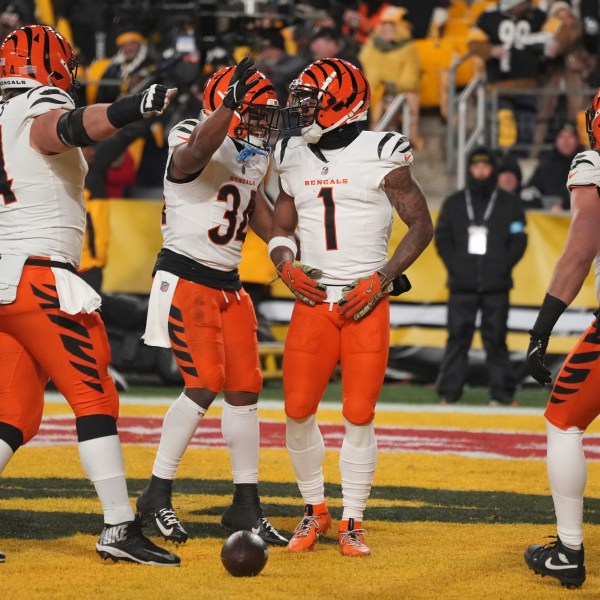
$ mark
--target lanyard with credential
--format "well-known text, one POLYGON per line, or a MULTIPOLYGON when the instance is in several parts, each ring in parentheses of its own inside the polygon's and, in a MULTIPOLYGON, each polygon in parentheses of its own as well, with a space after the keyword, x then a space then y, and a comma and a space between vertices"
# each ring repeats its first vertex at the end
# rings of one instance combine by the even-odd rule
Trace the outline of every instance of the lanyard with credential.
MULTIPOLYGON (((485 210, 482 220, 484 224, 488 222, 494 207, 496 201, 497 195, 497 188, 494 190, 485 210)), ((471 224, 475 224, 475 217, 470 190, 467 188, 465 192, 466 207, 469 220, 471 224)))

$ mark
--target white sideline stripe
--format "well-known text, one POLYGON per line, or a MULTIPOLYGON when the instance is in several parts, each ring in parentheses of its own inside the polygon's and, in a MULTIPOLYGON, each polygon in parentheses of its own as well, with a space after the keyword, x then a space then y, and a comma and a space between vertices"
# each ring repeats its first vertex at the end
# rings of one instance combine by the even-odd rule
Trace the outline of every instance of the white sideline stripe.
MULTIPOLYGON (((546 408, 518 407, 510 407, 462 406, 455 406, 428 404, 396 403, 398 404, 382 403, 376 407, 376 412, 419 413, 449 413, 472 414, 497 415, 542 416, 546 408)), ((138 405, 169 406, 176 398, 175 393, 172 399, 161 396, 143 396, 129 397, 123 394, 119 397, 121 405, 138 405)), ((283 410, 284 406, 283 400, 259 400, 259 407, 264 409, 283 410)), ((59 392, 46 392, 44 401, 54 404, 67 404, 65 399, 59 392)), ((319 405, 324 409, 342 409, 342 402, 322 401, 319 405)), ((217 402, 223 402, 218 397, 217 402)))

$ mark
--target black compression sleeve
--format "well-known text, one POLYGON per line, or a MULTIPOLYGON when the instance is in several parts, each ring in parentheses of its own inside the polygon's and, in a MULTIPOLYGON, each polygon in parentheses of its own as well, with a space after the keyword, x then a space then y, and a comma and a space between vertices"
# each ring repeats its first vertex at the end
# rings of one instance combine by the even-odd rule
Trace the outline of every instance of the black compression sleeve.
POLYGON ((142 119, 141 101, 141 94, 136 94, 133 96, 127 96, 116 101, 107 108, 107 120, 116 128, 121 128, 135 121, 142 119))
POLYGON ((567 307, 567 304, 561 300, 549 294, 546 294, 541 307, 537 318, 532 330, 536 335, 543 337, 549 337, 555 324, 567 307))
POLYGON ((72 147, 84 147, 96 143, 88 134, 83 123, 83 114, 86 107, 82 107, 70 111, 62 115, 57 122, 57 134, 63 144, 72 147))

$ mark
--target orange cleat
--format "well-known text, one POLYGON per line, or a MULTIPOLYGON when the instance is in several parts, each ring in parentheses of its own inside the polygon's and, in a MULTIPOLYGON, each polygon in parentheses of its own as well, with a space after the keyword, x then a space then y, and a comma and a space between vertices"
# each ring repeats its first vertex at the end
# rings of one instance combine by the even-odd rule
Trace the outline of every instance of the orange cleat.
POLYGON ((371 554, 370 550, 364 541, 364 535, 367 531, 361 527, 363 523, 357 522, 353 518, 341 521, 338 533, 338 541, 341 553, 345 556, 363 557, 371 554))
POLYGON ((315 505, 306 504, 303 518, 296 528, 288 546, 289 552, 304 552, 313 551, 319 536, 328 532, 331 527, 331 517, 325 503, 315 505))

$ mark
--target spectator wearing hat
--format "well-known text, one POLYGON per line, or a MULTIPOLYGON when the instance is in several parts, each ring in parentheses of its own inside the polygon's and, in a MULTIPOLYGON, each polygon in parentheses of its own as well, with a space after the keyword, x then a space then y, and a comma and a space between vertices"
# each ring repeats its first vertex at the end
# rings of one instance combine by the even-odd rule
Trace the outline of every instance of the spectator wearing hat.
POLYGON ((343 35, 336 29, 332 27, 320 27, 312 34, 309 48, 312 58, 311 62, 333 57, 346 60, 361 69, 361 65, 358 56, 349 49, 343 35))
POLYGON ((511 193, 520 198, 522 183, 522 172, 517 159, 510 154, 506 154, 499 159, 497 168, 498 178, 498 188, 510 193, 511 193))
POLYGON ((541 158, 531 177, 524 187, 521 197, 525 204, 526 208, 541 208, 548 207, 554 212, 570 209, 570 194, 565 184, 567 180, 573 158, 585 148, 580 144, 575 125, 569 121, 561 126, 556 136, 552 150, 541 158))
POLYGON ((467 187, 446 198, 442 205, 435 231, 435 246, 448 272, 449 299, 447 306, 448 339, 436 386, 441 404, 459 402, 467 378, 468 356, 476 326, 477 314, 481 314, 480 331, 486 356, 490 382, 490 403, 496 405, 515 405, 516 382, 510 362, 506 341, 509 306, 509 292, 513 284, 511 272, 526 250, 525 216, 521 203, 516 196, 498 188, 496 162, 490 150, 479 146, 470 153, 468 161, 467 187))
POLYGON ((150 50, 146 39, 138 30, 126 30, 115 39, 119 50, 112 59, 102 77, 96 101, 100 103, 111 103, 121 96, 129 94, 131 90, 150 73, 156 69, 156 58, 150 50), (117 80, 121 83, 116 84, 108 83, 117 80))
MULTIPOLYGON (((548 20, 544 27, 553 34, 547 54, 541 86, 553 90, 569 90, 565 95, 567 119, 575 122, 584 104, 585 81, 593 66, 593 56, 586 51, 583 41, 583 29, 581 21, 577 17, 574 9, 568 2, 554 0, 548 11, 548 20)), ((553 137, 557 123, 553 118, 560 98, 559 92, 540 96, 537 122, 533 142, 532 157, 537 158, 539 146, 547 142, 548 132, 553 137)))
POLYGON ((286 52, 285 39, 279 29, 272 28, 260 31, 259 51, 257 55, 257 68, 271 80, 275 89, 280 105, 285 106, 287 101, 289 84, 310 62, 308 58, 302 55, 292 56, 286 52))
POLYGON ((371 107, 371 116, 374 124, 380 119, 388 103, 398 93, 405 93, 410 109, 410 124, 408 136, 414 148, 418 150, 424 147, 425 143, 419 132, 419 95, 421 72, 421 62, 416 45, 411 35, 410 24, 405 21, 406 9, 389 6, 383 13, 380 21, 359 53, 365 74, 371 85, 373 92, 371 107))
POLYGON ((0 37, 3 41, 12 31, 32 22, 32 18, 26 6, 20 2, 16 1, 14 1, 7 3, 3 3, 0 6, 0 37))

